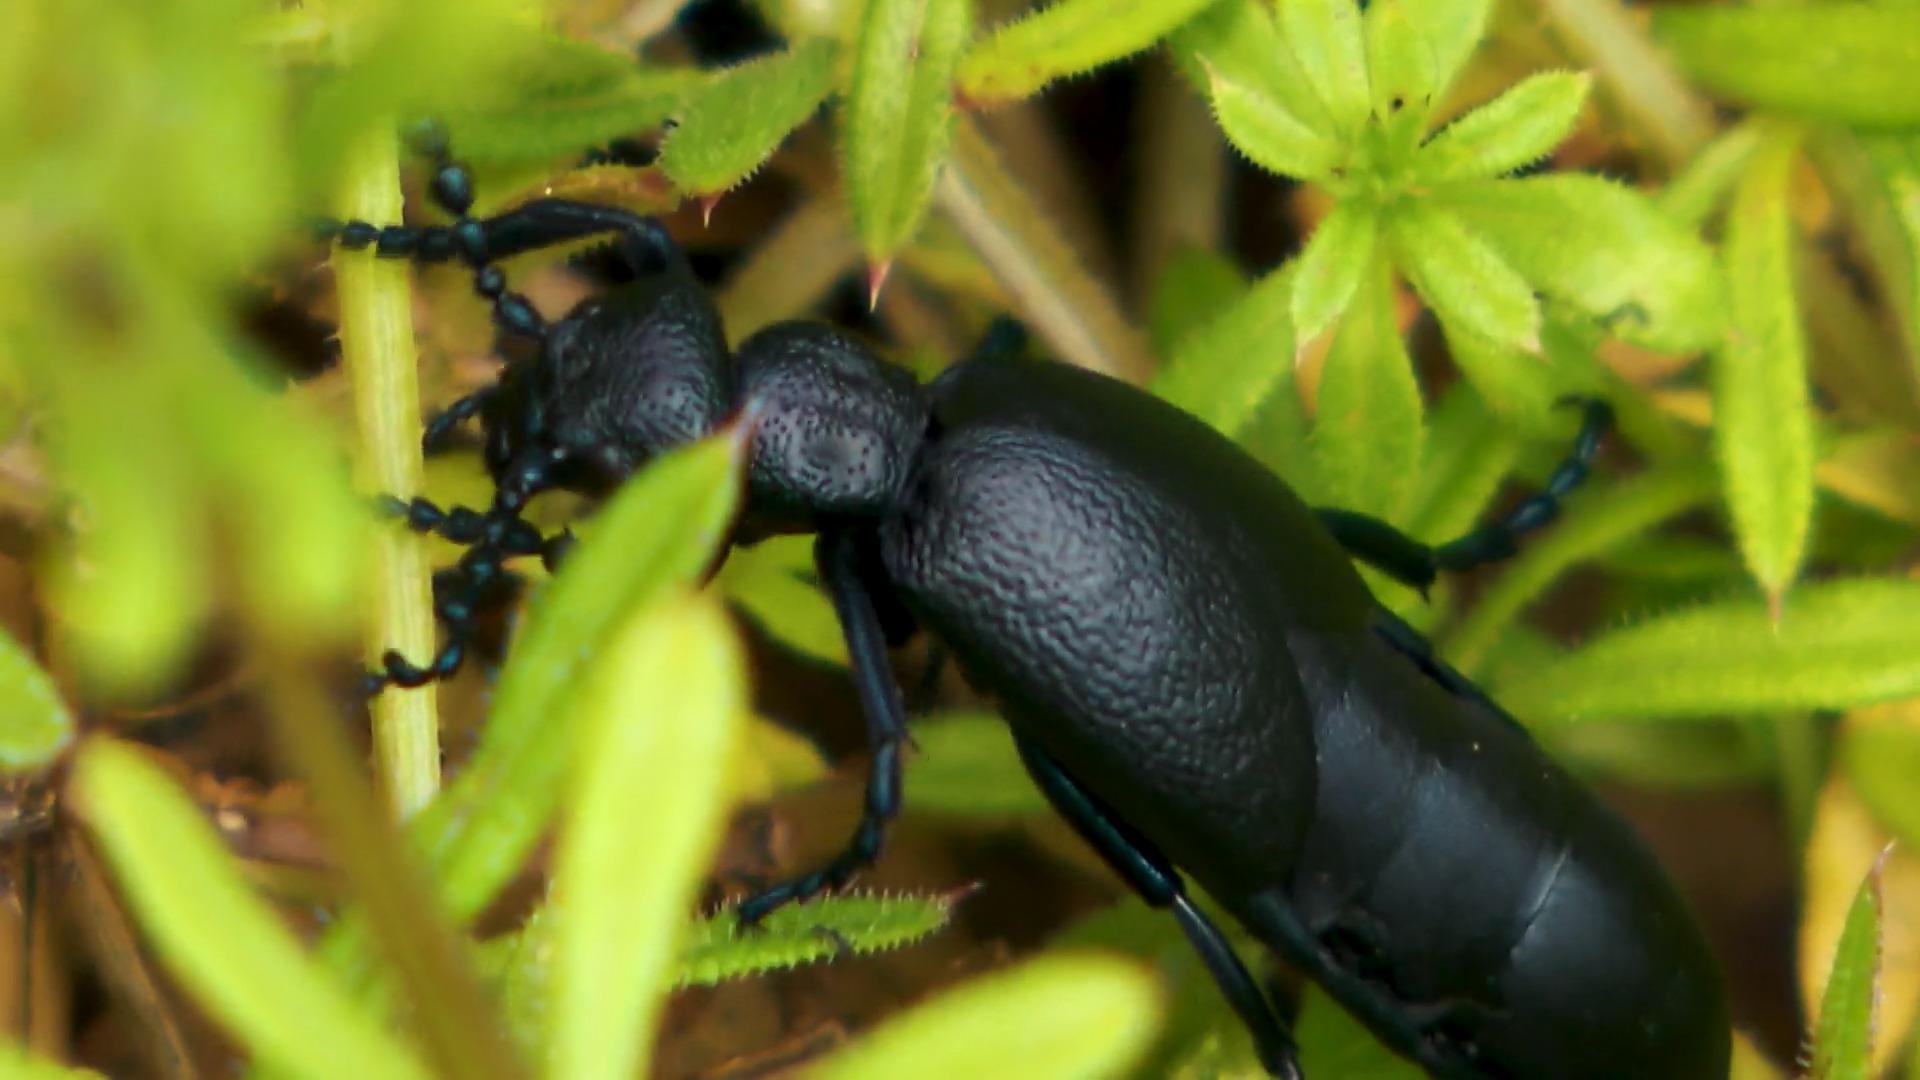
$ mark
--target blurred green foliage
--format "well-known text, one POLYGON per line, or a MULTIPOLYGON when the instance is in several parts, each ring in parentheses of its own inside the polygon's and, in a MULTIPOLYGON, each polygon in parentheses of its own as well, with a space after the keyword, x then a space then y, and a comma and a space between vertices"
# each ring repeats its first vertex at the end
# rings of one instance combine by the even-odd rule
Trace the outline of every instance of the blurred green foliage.
MULTIPOLYGON (((426 810, 373 842, 416 853, 433 899, 398 904, 360 876, 316 954, 296 941, 166 771, 93 717, 94 703, 166 690, 220 634, 265 663, 288 717, 327 714, 286 670, 345 650, 363 612, 412 603, 366 571, 375 537, 351 463, 418 440, 411 415, 355 432, 341 403, 288 380, 243 330, 238 302, 346 187, 394 182, 351 172, 352 148, 436 117, 484 174, 489 207, 547 188, 653 210, 716 197, 795 156, 815 231, 767 238, 721 305, 764 321, 801 313, 863 256, 878 315, 925 367, 957 354, 990 310, 1011 306, 1063 360, 1137 376, 1158 356, 1152 388, 1234 438, 1312 500, 1369 511, 1436 541, 1487 515, 1509 481, 1532 485, 1565 429, 1551 405, 1569 391, 1607 396, 1637 474, 1601 477, 1478 591, 1380 592, 1581 769, 1644 784, 1776 785, 1805 898, 1800 971, 1819 1075, 1866 1075, 1898 1061, 1920 993, 1916 953, 1920 655, 1912 561, 1920 504, 1920 11, 1907 2, 1661 7, 1645 31, 1610 0, 1372 0, 1061 0, 1041 6, 950 0, 760 0, 783 45, 725 70, 691 63, 659 4, 558 0, 146 4, 29 0, 0 7, 0 507, 28 536, 43 638, 0 647, 0 769, 61 787, 144 937, 178 983, 263 1071, 414 1076, 442 1068, 461 964, 478 968, 517 1043, 487 1070, 629 1074, 645 1060, 669 989, 905 945, 946 926, 952 897, 842 897, 781 911, 757 936, 691 910, 743 775, 770 789, 798 775, 791 746, 754 736, 738 643, 715 598, 812 662, 846 663, 802 540, 738 553, 704 595, 688 591, 721 548, 738 497, 739 445, 731 431, 652 465, 583 524, 579 550, 527 608, 473 752, 426 810), (1050 85, 1151 49, 1204 143, 1301 182, 1298 253, 1255 277, 1206 243, 1147 266, 1133 320, 1110 272, 1075 252, 1075 201, 1018 171, 1018 138, 962 111, 1031 100, 1050 85), (522 929, 458 956, 441 1003, 405 944, 462 934, 557 828, 552 890, 522 929), (671 122, 655 166, 570 169, 579 153, 671 122), (1531 622, 1577 573, 1590 581, 1569 652, 1531 622), (1437 369, 1408 328, 1430 315, 1452 363, 1437 369), (1554 165, 1584 162, 1634 177, 1632 184, 1554 165), (798 254, 821 257, 813 278, 782 273, 798 254), (1746 111, 1716 131, 1711 101, 1746 111), (836 152, 804 145, 824 127, 836 152)), ((1251 1050, 1169 923, 1134 903, 1095 916, 1067 940, 1131 956, 1046 955, 904 1014, 818 1067, 836 1075, 931 1075, 934 1064, 1012 1075, 1247 1075, 1251 1050)), ((927 723, 908 777, 910 803, 1003 828, 1043 810, 995 718, 974 709, 927 723)), ((1398 1075, 1405 1069, 1319 994, 1307 994, 1297 1024, 1305 1062, 1319 1075, 1398 1075)), ((1225 183, 1183 158, 1194 179, 1133 214, 1133 230, 1221 211, 1225 183)), ((317 811, 338 842, 377 808, 352 785, 317 811)), ((285 739, 294 773, 320 777, 324 746, 285 739)), ((402 313, 409 297, 398 274, 367 285, 402 313)))

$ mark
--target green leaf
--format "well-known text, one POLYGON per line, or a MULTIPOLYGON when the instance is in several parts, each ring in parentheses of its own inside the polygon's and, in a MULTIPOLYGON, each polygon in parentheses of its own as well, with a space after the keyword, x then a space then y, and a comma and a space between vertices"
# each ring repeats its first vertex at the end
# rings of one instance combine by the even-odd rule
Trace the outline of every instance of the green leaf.
POLYGON ((843 667, 848 663, 844 635, 830 601, 810 580, 813 568, 810 537, 779 537, 731 552, 717 580, 727 596, 759 627, 778 642, 809 658, 843 667))
POLYGON ((1462 381, 1448 388, 1429 412, 1422 467, 1405 518, 1407 531, 1414 537, 1433 542, 1447 541, 1471 529, 1518 458, 1521 445, 1514 432, 1495 417, 1469 383, 1462 381))
POLYGON ((0 633, 0 774, 30 772, 46 766, 72 741, 74 720, 52 679, 9 634, 0 633))
POLYGON ((725 192, 749 176, 769 158, 791 131, 810 118, 831 89, 836 49, 832 40, 820 38, 800 42, 785 52, 752 60, 720 73, 692 94, 676 115, 677 124, 661 144, 658 165, 677 186, 692 195, 711 195, 725 192))
POLYGON ((1290 308, 1296 335, 1302 341, 1314 338, 1345 311, 1366 271, 1373 263, 1378 220, 1370 208, 1350 200, 1338 203, 1313 232, 1295 267, 1295 287, 1290 308))
POLYGON ((426 1078, 426 1069, 343 989, 326 979, 275 913, 256 898, 217 836, 186 795, 136 748, 96 738, 79 751, 72 783, 77 803, 133 915, 172 974, 218 1022, 264 1064, 289 1076, 426 1078))
POLYGON ((491 716, 472 758, 445 793, 416 820, 414 831, 441 884, 444 899, 456 917, 471 918, 489 902, 545 830, 562 791, 583 722, 571 703, 582 674, 632 612, 645 606, 673 584, 691 582, 710 564, 731 522, 737 501, 741 445, 731 432, 666 455, 626 482, 589 523, 561 571, 535 598, 499 682, 491 716))
POLYGON ((1655 12, 1653 34, 1686 71, 1707 88, 1732 101, 1855 125, 1904 126, 1920 124, 1920 31, 1912 8, 1901 4, 1837 2, 1736 7, 1663 7, 1655 12))
POLYGON ((1169 257, 1156 282, 1149 306, 1148 323, 1156 354, 1162 357, 1170 356, 1188 333, 1200 329, 1238 301, 1248 288, 1246 277, 1229 257, 1200 246, 1182 245, 1169 257))
POLYGON ((1326 107, 1337 133, 1348 136, 1358 131, 1369 119, 1372 104, 1363 27, 1358 5, 1350 0, 1288 0, 1277 7, 1279 24, 1289 49, 1306 80, 1326 107))
POLYGON ((971 816, 999 816, 1044 813, 1050 807, 1023 767, 1006 722, 990 712, 957 712, 917 721, 913 724, 914 754, 909 758, 903 783, 917 809, 971 816))
POLYGON ((1920 694, 1920 654, 1911 646, 1920 634, 1920 583, 1896 580, 1844 579, 1804 584, 1785 598, 1777 620, 1760 598, 1723 600, 1652 618, 1604 634, 1573 653, 1515 677, 1496 694, 1517 716, 1533 721, 1706 717, 1849 707, 1920 694))
POLYGON ((1309 84, 1280 33, 1271 4, 1261 0, 1218 0, 1177 30, 1169 40, 1171 55, 1197 87, 1204 89, 1214 73, 1259 98, 1269 100, 1277 110, 1324 139, 1331 140, 1336 133, 1325 107, 1309 84))
POLYGON ((1535 354, 1540 353, 1540 307, 1527 281, 1496 250, 1453 215, 1422 200, 1401 205, 1386 220, 1397 261, 1444 326, 1483 339, 1497 347, 1535 354))
POLYGON ((1838 756, 1855 791, 1897 840, 1908 849, 1920 844, 1920 802, 1913 798, 1913 778, 1920 773, 1920 725, 1899 714, 1903 706, 1897 705, 1851 714, 1842 728, 1838 756))
POLYGON ((32 1055, 23 1047, 9 1044, 5 1038, 0 1038, 0 1074, 12 1080, 104 1080, 104 1075, 88 1068, 72 1067, 32 1055))
POLYGON ((1436 73, 1432 45, 1408 11, 1405 0, 1376 0, 1364 6, 1362 16, 1366 38, 1372 113, 1377 122, 1392 131, 1391 144, 1404 149, 1413 145, 1419 138, 1430 114, 1436 73))
POLYGON ((1301 1072, 1308 1076, 1340 1077, 1346 1080, 1418 1080, 1425 1075, 1420 1069, 1382 1046, 1378 1039, 1316 986, 1304 995, 1295 1025, 1295 1037, 1299 1045, 1301 1072))
POLYGON ((685 936, 674 982, 675 986, 710 986, 736 978, 854 955, 869 955, 912 944, 946 927, 954 906, 967 892, 940 895, 880 895, 844 893, 776 909, 749 931, 740 931, 735 910, 728 909, 694 922, 685 936))
POLYGON ((1727 223, 1726 260, 1731 328, 1713 363, 1714 437, 1730 514, 1743 557, 1760 585, 1772 596, 1783 592, 1796 574, 1803 557, 1812 514, 1814 457, 1804 338, 1795 298, 1792 270, 1793 227, 1788 206, 1788 181, 1799 143, 1794 131, 1779 129, 1769 133, 1737 190, 1727 223))
POLYGON ((1495 177, 1544 159, 1570 132, 1585 102, 1592 79, 1585 73, 1547 72, 1532 75, 1491 101, 1449 124, 1418 150, 1414 164, 1420 178, 1432 183, 1495 177))
POLYGON ((1872 1050, 1882 955, 1881 945, 1883 852, 1862 882, 1848 913, 1835 950, 1834 960, 1821 1001, 1819 1018, 1814 1026, 1810 1080, 1852 1080, 1873 1075, 1872 1050))
POLYGON ((870 0, 863 13, 855 41, 853 69, 844 109, 845 184, 855 229, 872 263, 884 263, 915 232, 928 206, 935 175, 950 142, 952 113, 951 86, 955 65, 971 34, 971 13, 966 0, 870 0))
POLYGON ((1400 0, 1407 20, 1413 24, 1420 38, 1431 51, 1431 84, 1426 94, 1430 101, 1437 99, 1448 90, 1484 36, 1491 0, 1400 0))
POLYGON ((1714 492, 1713 477, 1704 462, 1687 461, 1661 466, 1622 482, 1607 484, 1570 502, 1563 519, 1529 541, 1444 641, 1443 652, 1468 675, 1481 675, 1486 656, 1510 623, 1576 564, 1593 559, 1670 518, 1707 501, 1714 492))
POLYGON ((960 63, 957 76, 961 95, 982 104, 1028 97, 1056 78, 1087 71, 1147 48, 1206 6, 1209 0, 1057 0, 1046 7, 1001 26, 971 49, 960 63))
POLYGON ((1814 148, 1835 204, 1843 209, 1859 252, 1863 255, 1880 296, 1886 298, 1900 328, 1912 372, 1920 373, 1920 133, 1857 135, 1827 130, 1818 134, 1814 148))
POLYGON ((1320 376, 1311 444, 1325 481, 1325 492, 1333 506, 1395 520, 1416 475, 1422 449, 1422 401, 1395 315, 1394 290, 1385 260, 1375 260, 1335 333, 1320 376))
POLYGON ((1430 200, 1455 214, 1538 290, 1596 319, 1620 339, 1658 351, 1688 353, 1719 341, 1724 325, 1722 281, 1709 249, 1691 232, 1659 212, 1644 196, 1611 181, 1583 174, 1556 174, 1490 182, 1461 183, 1434 190, 1430 200))
POLYGON ((1184 336, 1149 387, 1154 393, 1231 437, 1238 435, 1266 400, 1291 394, 1304 447, 1305 422, 1293 381, 1295 338, 1287 313, 1295 286, 1291 265, 1270 272, 1210 323, 1184 336))
POLYGON ((1745 170, 1760 142, 1763 127, 1754 121, 1747 121, 1726 131, 1692 158, 1685 168, 1660 191, 1656 198, 1659 208, 1677 222, 1691 229, 1697 229, 1720 204, 1745 170))
POLYGON ((976 979, 888 1020, 804 1074, 822 1080, 890 1080, 909 1075, 920 1080, 960 1080, 984 1076, 1013 1080, 1070 1080, 1118 1075, 1146 1049, 1160 1023, 1159 990, 1152 978, 1134 963, 1101 953, 1055 952, 976 979))
POLYGON ((1243 81, 1229 72, 1208 67, 1208 94, 1217 120, 1232 145, 1260 167, 1281 175, 1318 180, 1329 175, 1341 158, 1340 146, 1310 128, 1287 109, 1284 103, 1257 83, 1243 81))
POLYGON ((547 1074, 558 1078, 624 1078, 645 1074, 654 1027, 686 920, 726 823, 728 778, 747 707, 744 659, 732 629, 713 600, 692 593, 657 602, 611 635, 572 700, 584 729, 573 770, 575 795, 564 821, 555 857, 551 907, 555 978, 547 1074), (645 822, 646 842, 635 843, 634 823, 645 822))

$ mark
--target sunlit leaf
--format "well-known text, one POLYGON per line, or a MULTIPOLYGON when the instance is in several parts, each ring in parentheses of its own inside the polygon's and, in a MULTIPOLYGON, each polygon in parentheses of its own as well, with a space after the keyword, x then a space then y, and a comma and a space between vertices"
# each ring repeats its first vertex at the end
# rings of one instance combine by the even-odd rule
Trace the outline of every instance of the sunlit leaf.
POLYGON ((1359 7, 1350 0, 1290 0, 1277 6, 1278 21, 1288 48, 1305 77, 1327 109, 1337 132, 1351 134, 1367 121, 1371 111, 1371 89, 1368 76, 1365 40, 1359 7))
POLYGON ((70 743, 73 736, 73 718, 50 676, 10 634, 0 633, 0 773, 26 772, 42 768, 70 743))
POLYGON ((1372 112, 1375 122, 1392 132, 1391 143, 1402 150, 1416 144, 1428 120, 1436 76, 1436 58, 1431 40, 1425 35, 1404 0, 1374 0, 1363 7, 1362 16, 1366 41, 1372 112))
POLYGON ((855 44, 853 71, 844 108, 845 184, 856 231, 871 262, 883 262, 913 234, 928 206, 935 173, 946 153, 951 129, 951 84, 955 65, 971 31, 971 12, 965 0, 872 0, 863 11, 855 44))
POLYGON ((690 95, 675 115, 676 125, 661 144, 658 165, 677 186, 690 194, 709 195, 727 191, 756 171, 795 128, 809 119, 831 89, 836 48, 829 39, 812 39, 798 43, 788 51, 752 60, 720 73, 690 95))
POLYGON ((1213 74, 1245 90, 1249 95, 1270 103, 1271 107, 1324 140, 1333 140, 1335 129, 1325 107, 1285 43, 1275 18, 1273 5, 1262 0, 1217 0, 1177 30, 1169 39, 1171 55, 1195 84, 1204 91, 1213 74))
POLYGON ((1339 203, 1315 229, 1294 268, 1296 286, 1292 298, 1292 317, 1296 334, 1302 340, 1314 338, 1345 311, 1368 268, 1373 265, 1378 220, 1369 208, 1353 200, 1339 203))
POLYGON ((661 600, 612 634, 573 697, 583 730, 573 774, 575 795, 565 816, 555 857, 551 904, 555 975, 548 1076, 627 1078, 645 1072, 656 1018, 686 920, 725 824, 727 780, 746 708, 744 659, 732 629, 711 599, 693 594, 661 600), (634 843, 634 822, 646 822, 646 843, 634 843))
POLYGON ((1205 6, 1209 0, 1056 0, 1048 5, 994 29, 962 58, 957 74, 960 92, 974 102, 1004 101, 1029 96, 1056 78, 1089 70, 1147 48, 1205 6))
POLYGON ((1590 78, 1582 73, 1548 72, 1530 76, 1498 97, 1448 125, 1421 147, 1415 158, 1415 167, 1423 178, 1434 183, 1499 176, 1543 159, 1566 137, 1578 117, 1590 87, 1590 78))
POLYGON ((1713 363, 1715 444, 1736 536, 1750 570, 1768 593, 1778 595, 1792 582, 1803 556, 1813 508, 1813 450, 1804 336, 1795 300, 1787 185, 1798 139, 1784 128, 1770 134, 1737 189, 1727 223, 1726 262, 1731 319, 1728 337, 1713 363))
MULTIPOLYGON (((575 157, 622 137, 656 128, 703 86, 703 75, 695 70, 639 66, 628 56, 569 41, 547 59, 557 63, 587 55, 607 58, 590 62, 592 66, 617 63, 621 69, 602 79, 531 88, 522 93, 501 93, 499 103, 443 112, 439 118, 460 158, 479 167, 550 162, 558 158, 575 157)), ((519 72, 511 70, 500 80, 509 88, 519 72)))
POLYGON ((1698 717, 1851 707, 1920 694, 1920 653, 1911 647, 1920 631, 1920 582, 1868 579, 1844 579, 1805 584, 1786 597, 1777 622, 1762 599, 1726 599, 1651 618, 1602 634, 1573 652, 1499 686, 1497 696, 1520 718, 1536 721, 1698 717))
POLYGON ((1532 353, 1540 352, 1540 308, 1530 286, 1494 247, 1451 214, 1418 201, 1397 208, 1386 221, 1396 260, 1444 325, 1486 341, 1498 347, 1532 353))
POLYGON ((1557 174, 1488 183, 1464 183, 1437 189, 1429 198, 1456 215, 1538 290, 1587 314, 1623 340, 1661 351, 1684 352, 1702 349, 1719 340, 1724 324, 1723 286, 1710 250, 1695 236, 1658 211, 1645 197, 1617 183, 1585 174, 1557 174))
POLYGON ((1161 1012, 1157 985, 1138 965, 1105 954, 1057 952, 975 979, 882 1023, 849 1047, 824 1060, 804 1075, 837 1080, 888 1080, 909 1075, 926 1080, 965 1080, 988 1075, 1012 1080, 1071 1080, 1115 1075, 1143 1052, 1158 1026, 1161 1012))
POLYGON ((1295 283, 1290 265, 1268 274, 1210 323, 1184 336, 1149 387, 1154 393, 1231 437, 1239 433, 1265 401, 1284 396, 1289 397, 1303 448, 1306 425, 1293 380, 1295 337, 1287 314, 1295 283))
POLYGON ((233 1035, 263 1063, 292 1076, 426 1078, 426 1069, 342 988, 331 983, 303 951, 277 915, 255 896, 214 832, 185 794, 134 748, 99 739, 80 750, 72 786, 80 809, 134 916, 175 978, 233 1035))
POLYGON ((1880 944, 1882 913, 1880 890, 1881 865, 1877 862, 1861 883, 1844 924, 1834 955, 1813 1036, 1813 1062, 1808 1076, 1820 1080, 1868 1076, 1881 962, 1880 944))
POLYGON ((1344 509, 1394 520, 1417 472, 1423 437, 1421 398, 1395 315, 1393 283, 1384 260, 1375 260, 1365 273, 1360 289, 1336 330, 1321 372, 1311 444, 1325 481, 1329 502, 1344 509))
POLYGON ((1316 132, 1287 110, 1283 102, 1255 83, 1243 82, 1230 72, 1208 68, 1208 92, 1217 121, 1233 146, 1259 166, 1278 174, 1313 179, 1325 177, 1339 161, 1340 151, 1338 144, 1316 132))
POLYGON ((956 814, 995 816, 1046 812, 1049 805, 1022 765, 1006 722, 990 712, 962 712, 931 717, 913 723, 914 750, 908 761, 904 784, 916 809, 956 814))
POLYGON ((1712 7, 1664 7, 1655 12, 1654 35, 1684 70, 1708 88, 1738 103, 1777 109, 1850 124, 1892 126, 1920 124, 1920 40, 1912 7, 1897 3, 1829 3, 1712 7))
POLYGON ((1428 92, 1429 98, 1437 98, 1451 86, 1485 33, 1485 26, 1491 6, 1490 0, 1401 0, 1407 20, 1413 24, 1432 53, 1432 85, 1428 92))
MULTIPOLYGON (((1853 930, 1864 879, 1877 875, 1879 922, 1874 962, 1879 970, 1869 989, 1875 997, 1873 1026, 1865 1039, 1850 1023, 1835 1015, 1837 1033, 1852 1037, 1859 1051, 1870 1052, 1871 1063, 1854 1070, 1833 1069, 1824 1076, 1884 1076, 1907 1040, 1920 999, 1920 895, 1920 861, 1901 845, 1889 846, 1889 835, 1840 775, 1832 775, 1818 792, 1802 873, 1802 912, 1795 943, 1797 987, 1804 1015, 1816 1017, 1815 1030, 1827 1024, 1825 1000, 1839 982, 1850 982, 1858 1005, 1858 965, 1840 966, 1845 937, 1853 930)), ((1856 933, 1851 952, 1857 960, 1861 944, 1856 933)))

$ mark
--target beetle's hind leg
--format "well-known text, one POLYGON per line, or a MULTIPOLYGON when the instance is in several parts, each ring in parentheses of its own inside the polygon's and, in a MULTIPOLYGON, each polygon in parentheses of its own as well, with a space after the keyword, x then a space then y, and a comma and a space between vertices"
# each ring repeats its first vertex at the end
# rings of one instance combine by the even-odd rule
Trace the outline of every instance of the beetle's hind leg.
POLYGON ((1578 398, 1563 402, 1581 407, 1583 422, 1568 454, 1555 469, 1542 491, 1525 499, 1502 519, 1444 543, 1430 546, 1371 516, 1339 509, 1323 508, 1315 511, 1324 527, 1354 556, 1408 586, 1425 592, 1441 571, 1460 571, 1507 558, 1516 553, 1518 539, 1556 519, 1561 499, 1585 480, 1592 459, 1613 422, 1612 408, 1599 398, 1578 398))
POLYGON ((1219 928, 1192 902, 1172 864, 1149 843, 1085 791, 1041 749, 1016 733, 1015 741, 1024 765, 1055 809, 1150 906, 1170 910, 1230 1004, 1251 1033, 1263 1067, 1274 1077, 1301 1078, 1293 1042, 1269 1001, 1219 928))

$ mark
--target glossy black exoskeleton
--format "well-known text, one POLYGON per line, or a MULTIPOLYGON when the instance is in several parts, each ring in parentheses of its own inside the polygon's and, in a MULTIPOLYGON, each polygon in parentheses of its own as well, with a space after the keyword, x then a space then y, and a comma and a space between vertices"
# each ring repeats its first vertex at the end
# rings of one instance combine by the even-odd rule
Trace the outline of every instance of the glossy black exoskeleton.
POLYGON ((477 416, 497 497, 489 509, 444 511, 421 500, 396 505, 413 526, 469 543, 468 556, 437 583, 449 644, 423 668, 390 654, 380 682, 417 683, 452 670, 475 609, 497 601, 509 556, 556 552, 519 515, 528 498, 551 487, 602 493, 649 459, 750 412, 750 472, 740 535, 815 531, 818 566, 844 628, 873 751, 865 814, 848 848, 827 867, 748 899, 743 918, 841 884, 878 854, 884 825, 898 811, 905 712, 885 648, 922 627, 951 650, 972 682, 998 699, 1026 765, 1051 801, 1134 890, 1178 919, 1276 1075, 1298 1075, 1286 1029, 1219 930, 1183 891, 1187 874, 1258 939, 1319 983, 1390 1045, 1439 1077, 1725 1077, 1730 1033, 1719 972, 1685 904, 1632 831, 1539 749, 1521 728, 1376 602, 1349 561, 1356 556, 1412 584, 1510 553, 1515 536, 1552 518, 1557 499, 1582 479, 1608 415, 1592 402, 1578 443, 1545 490, 1499 524, 1433 548, 1366 517, 1308 508, 1270 472, 1202 423, 1130 385, 1061 365, 1024 359, 1006 328, 926 387, 828 325, 772 325, 730 351, 713 306, 658 223, 612 209, 544 200, 486 220, 471 219, 464 172, 442 163, 433 190, 460 221, 446 228, 337 226, 340 242, 394 256, 465 260, 504 330, 535 339, 537 353, 433 421, 428 441, 477 416), (550 323, 504 286, 492 259, 601 231, 611 234, 634 279, 550 323))

